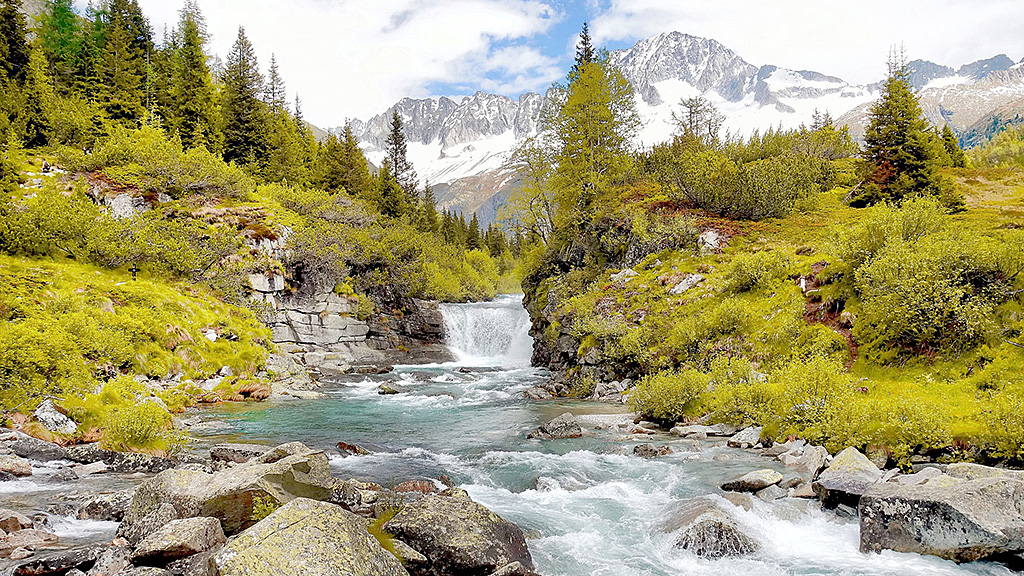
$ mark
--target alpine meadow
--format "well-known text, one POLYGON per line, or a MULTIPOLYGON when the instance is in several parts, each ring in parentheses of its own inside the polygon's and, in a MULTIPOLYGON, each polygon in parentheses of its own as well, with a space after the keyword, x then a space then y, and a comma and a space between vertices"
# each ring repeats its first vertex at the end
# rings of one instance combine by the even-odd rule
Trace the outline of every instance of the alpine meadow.
POLYGON ((451 3, 314 1, 0 0, 0 574, 15 576, 351 576, 1002 575, 1024 570, 1024 60, 989 55, 992 45, 1024 56, 1006 4, 970 8, 912 0, 885 17, 881 6, 814 5, 776 35, 777 7, 746 0, 715 4, 461 0, 451 3), (783 56, 800 67, 824 61, 858 80, 744 60, 727 41, 762 61, 783 56), (923 57, 963 58, 957 69, 923 57), (992 29, 984 43, 968 31, 992 29))

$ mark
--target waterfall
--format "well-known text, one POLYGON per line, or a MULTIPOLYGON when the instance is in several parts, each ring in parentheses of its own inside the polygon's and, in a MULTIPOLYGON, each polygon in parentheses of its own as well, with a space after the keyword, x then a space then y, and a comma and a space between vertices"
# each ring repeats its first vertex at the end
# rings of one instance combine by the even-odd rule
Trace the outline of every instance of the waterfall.
POLYGON ((441 306, 447 337, 447 344, 461 364, 472 366, 489 366, 518 367, 529 366, 532 352, 532 340, 529 335, 530 323, 529 315, 523 307, 520 296, 503 295, 491 302, 464 304, 445 304, 441 306))

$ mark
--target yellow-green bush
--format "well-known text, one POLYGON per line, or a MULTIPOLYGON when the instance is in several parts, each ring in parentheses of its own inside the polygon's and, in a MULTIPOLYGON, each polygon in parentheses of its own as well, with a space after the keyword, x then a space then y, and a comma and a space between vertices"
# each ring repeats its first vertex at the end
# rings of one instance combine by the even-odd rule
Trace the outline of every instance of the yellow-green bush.
POLYGON ((768 377, 775 394, 770 422, 763 422, 769 435, 783 438, 790 436, 803 438, 813 443, 824 444, 831 449, 842 448, 843 440, 847 435, 848 420, 846 414, 854 394, 849 375, 844 372, 842 364, 820 357, 815 357, 805 361, 793 361, 768 377))
POLYGON ((628 402, 630 409, 654 420, 670 422, 677 421, 685 417, 699 415, 703 397, 708 387, 709 380, 707 375, 692 369, 683 369, 678 371, 669 371, 661 372, 644 377, 630 392, 628 402))
POLYGON ((715 421, 742 427, 763 423, 770 418, 774 396, 772 388, 768 385, 766 377, 755 370, 749 361, 743 358, 726 358, 722 357, 715 360, 712 364, 710 375, 711 389, 707 399, 707 408, 712 414, 715 421))
POLYGON ((788 276, 789 262, 786 256, 773 250, 758 252, 742 253, 733 258, 725 275, 725 289, 734 292, 744 292, 756 290, 769 290, 788 276))

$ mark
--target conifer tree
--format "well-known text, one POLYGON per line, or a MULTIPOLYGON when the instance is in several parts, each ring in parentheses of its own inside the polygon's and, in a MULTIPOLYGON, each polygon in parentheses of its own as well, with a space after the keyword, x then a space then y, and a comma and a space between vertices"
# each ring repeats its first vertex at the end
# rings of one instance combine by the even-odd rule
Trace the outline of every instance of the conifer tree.
POLYGON ((172 78, 170 90, 173 112, 172 128, 179 136, 184 146, 191 147, 203 145, 212 150, 219 149, 216 135, 215 104, 215 93, 205 51, 205 45, 208 40, 205 20, 195 0, 187 0, 180 13, 176 37, 174 74, 172 78))
POLYGON ((144 96, 142 83, 144 70, 140 65, 141 57, 134 46, 131 34, 120 15, 115 14, 106 35, 102 61, 101 81, 103 94, 102 105, 111 119, 132 123, 142 117, 144 110, 143 106, 144 96))
POLYGON ((474 212, 471 220, 468 226, 467 231, 466 245, 467 249, 479 249, 483 247, 479 220, 476 212, 474 212))
POLYGON ((45 0, 44 10, 39 19, 39 35, 40 45, 49 63, 51 74, 57 87, 63 92, 69 91, 74 82, 74 75, 81 48, 80 44, 79 21, 72 0, 45 0))
POLYGON ((944 148, 950 159, 951 165, 958 168, 966 168, 968 163, 966 154, 960 146, 957 137, 950 126, 947 124, 942 127, 941 136, 944 148))
POLYGON ((97 101, 100 92, 99 88, 103 66, 103 50, 107 28, 107 13, 103 5, 98 6, 91 0, 86 9, 83 26, 79 29, 79 42, 80 49, 75 65, 73 88, 75 92, 92 101, 97 101))
POLYGON ((272 113, 279 113, 287 109, 287 94, 284 82, 279 72, 276 56, 272 54, 270 66, 268 73, 265 98, 268 105, 272 113))
POLYGON ((21 11, 21 0, 0 0, 0 58, 0 73, 7 80, 22 84, 27 77, 30 57, 30 49, 26 39, 26 23, 25 18, 21 11))
POLYGON ((394 218, 398 218, 409 213, 410 207, 403 189, 393 175, 389 164, 385 163, 380 172, 377 178, 376 194, 375 194, 380 212, 385 215, 394 218))
POLYGON ((412 198, 416 196, 417 177, 412 165, 407 158, 407 138, 405 134, 402 119, 397 110, 393 109, 390 130, 385 142, 385 149, 386 155, 384 163, 388 165, 394 177, 408 197, 412 198))
POLYGON ((584 65, 597 62, 597 54, 593 45, 589 30, 588 22, 584 22, 578 43, 577 44, 575 60, 574 65, 570 73, 570 78, 577 76, 584 65))
POLYGON ((436 199, 432 187, 428 181, 425 185, 423 192, 421 201, 422 205, 422 212, 423 230, 427 232, 436 233, 440 230, 439 216, 436 207, 436 199))
POLYGON ((263 78, 260 73, 255 52, 242 27, 240 27, 237 38, 227 58, 223 78, 223 119, 224 157, 226 161, 234 161, 246 164, 258 164, 265 160, 267 152, 267 133, 265 106, 260 97, 263 90, 263 78))
POLYGON ((889 60, 889 74, 879 99, 871 108, 869 114, 869 125, 865 133, 865 144, 864 156, 871 166, 871 172, 862 194, 855 199, 854 205, 865 205, 888 199, 898 201, 908 194, 923 192, 934 192, 936 185, 936 169, 942 149, 936 138, 929 129, 909 80, 909 71, 903 53, 894 53, 889 60))

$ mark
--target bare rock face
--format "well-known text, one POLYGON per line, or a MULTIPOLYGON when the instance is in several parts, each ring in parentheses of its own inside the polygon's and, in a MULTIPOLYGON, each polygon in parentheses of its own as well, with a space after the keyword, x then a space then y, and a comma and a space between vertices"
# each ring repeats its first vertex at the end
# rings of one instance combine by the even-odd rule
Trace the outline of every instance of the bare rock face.
POLYGON ((422 499, 404 507, 384 526, 385 530, 407 543, 429 560, 429 567, 413 571, 414 576, 442 576, 451 574, 488 575, 516 561, 530 571, 534 566, 523 534, 519 527, 469 499, 448 497, 441 495, 429 495, 422 499))
POLYGON ((363 520, 336 505, 297 497, 235 538, 211 558, 215 576, 295 576, 299 573, 303 576, 409 576, 398 559, 382 547, 367 531, 363 520))
POLYGON ((994 476, 965 480, 946 476, 941 482, 933 479, 921 484, 884 483, 870 486, 860 500, 860 547, 863 552, 890 550, 933 555, 958 562, 967 562, 1005 554, 1015 554, 1024 550, 1024 481, 1015 478, 994 476))
POLYGON ((739 432, 730 438, 727 442, 729 447, 740 448, 751 448, 755 446, 760 442, 760 438, 762 431, 762 427, 749 427, 739 432))
POLYGON ((703 558, 720 558, 730 556, 738 556, 752 553, 760 549, 760 544, 744 532, 728 513, 708 499, 698 499, 685 502, 669 513, 668 518, 662 525, 662 530, 669 533, 678 532, 676 546, 703 558))

